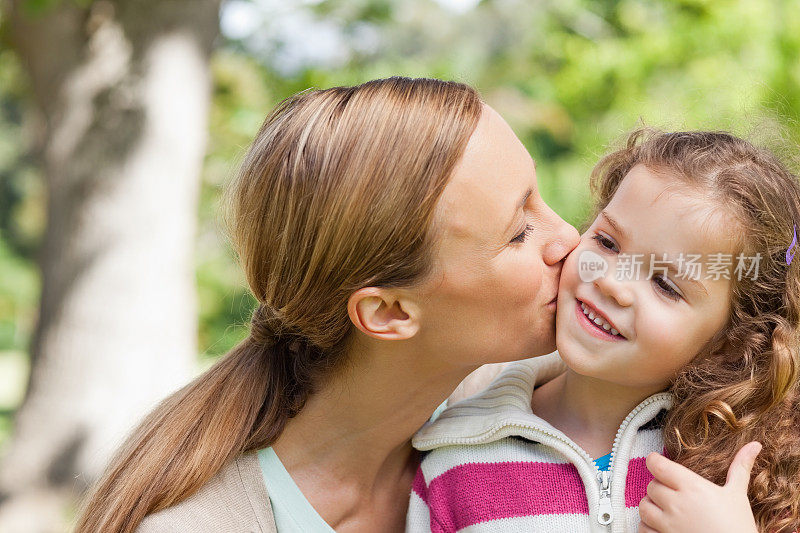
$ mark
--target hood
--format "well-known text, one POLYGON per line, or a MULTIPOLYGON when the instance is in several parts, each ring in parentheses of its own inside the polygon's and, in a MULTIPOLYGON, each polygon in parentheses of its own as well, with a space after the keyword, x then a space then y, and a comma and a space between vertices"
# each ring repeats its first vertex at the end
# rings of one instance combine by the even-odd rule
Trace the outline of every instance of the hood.
POLYGON ((434 421, 427 422, 412 438, 412 445, 419 450, 425 451, 435 448, 444 441, 451 443, 455 440, 468 444, 472 441, 486 442, 486 438, 498 432, 502 427, 515 423, 547 423, 533 414, 530 406, 533 389, 565 372, 567 368, 557 351, 550 354, 511 363, 505 367, 487 388, 476 394, 447 407, 434 421))

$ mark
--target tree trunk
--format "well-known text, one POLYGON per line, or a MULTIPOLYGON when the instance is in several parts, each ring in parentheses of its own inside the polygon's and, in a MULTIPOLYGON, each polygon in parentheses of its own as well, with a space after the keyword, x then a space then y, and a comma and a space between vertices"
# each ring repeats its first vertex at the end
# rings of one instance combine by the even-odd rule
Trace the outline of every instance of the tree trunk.
POLYGON ((36 150, 48 187, 48 222, 39 259, 42 275, 40 314, 30 349, 32 368, 25 399, 16 414, 13 435, 0 466, 0 531, 56 531, 64 528, 63 508, 99 476, 120 440, 158 400, 187 381, 193 373, 196 353, 196 312, 193 253, 200 174, 205 146, 210 88, 208 61, 218 30, 219 0, 128 0, 84 2, 62 0, 44 14, 30 16, 23 0, 12 0, 6 10, 11 39, 27 71, 36 106, 36 150))

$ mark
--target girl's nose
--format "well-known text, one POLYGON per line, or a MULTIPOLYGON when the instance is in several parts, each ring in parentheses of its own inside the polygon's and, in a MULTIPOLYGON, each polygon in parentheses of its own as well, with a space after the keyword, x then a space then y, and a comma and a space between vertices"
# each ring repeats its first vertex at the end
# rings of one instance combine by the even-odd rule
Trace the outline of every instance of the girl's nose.
POLYGON ((604 276, 599 277, 593 282, 600 292, 609 298, 614 300, 620 307, 627 307, 633 304, 633 297, 630 284, 619 278, 616 268, 614 264, 610 264, 609 269, 604 276))

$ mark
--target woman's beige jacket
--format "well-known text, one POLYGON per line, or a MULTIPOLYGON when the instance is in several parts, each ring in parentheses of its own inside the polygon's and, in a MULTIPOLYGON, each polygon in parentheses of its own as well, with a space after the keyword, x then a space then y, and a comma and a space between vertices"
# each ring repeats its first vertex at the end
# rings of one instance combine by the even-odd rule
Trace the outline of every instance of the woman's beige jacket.
POLYGON ((241 455, 235 460, 224 467, 194 494, 185 500, 155 513, 146 516, 137 529, 137 533, 277 533, 269 498, 256 452, 252 451, 241 455))

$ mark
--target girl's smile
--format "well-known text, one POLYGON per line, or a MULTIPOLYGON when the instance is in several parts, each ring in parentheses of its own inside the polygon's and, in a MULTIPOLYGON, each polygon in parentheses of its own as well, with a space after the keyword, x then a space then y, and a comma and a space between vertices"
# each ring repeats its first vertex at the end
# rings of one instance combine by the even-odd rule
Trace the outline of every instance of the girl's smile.
POLYGON ((626 340, 608 319, 593 306, 576 298, 575 303, 575 313, 578 321, 588 333, 604 341, 614 342, 618 342, 626 340))

